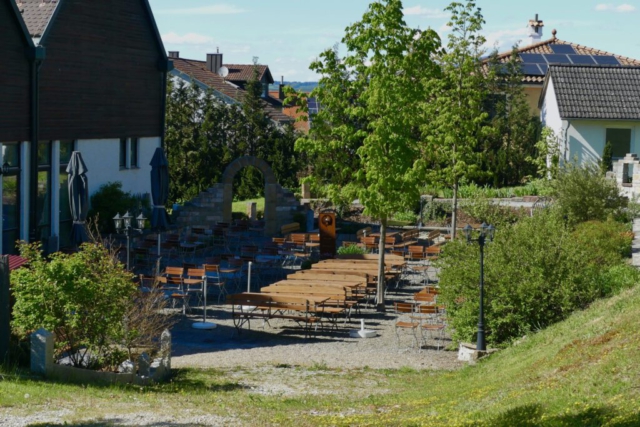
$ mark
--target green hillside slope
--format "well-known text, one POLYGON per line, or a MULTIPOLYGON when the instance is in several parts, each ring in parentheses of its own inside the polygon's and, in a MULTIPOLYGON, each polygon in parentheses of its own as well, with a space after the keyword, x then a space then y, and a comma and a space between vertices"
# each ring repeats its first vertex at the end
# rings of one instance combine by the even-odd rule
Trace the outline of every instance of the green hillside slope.
POLYGON ((597 302, 590 309, 575 314, 565 321, 524 339, 516 346, 496 354, 474 366, 452 373, 417 375, 407 380, 406 391, 380 402, 376 413, 349 417, 327 417, 326 425, 429 425, 524 426, 640 426, 640 286, 609 299, 597 302))

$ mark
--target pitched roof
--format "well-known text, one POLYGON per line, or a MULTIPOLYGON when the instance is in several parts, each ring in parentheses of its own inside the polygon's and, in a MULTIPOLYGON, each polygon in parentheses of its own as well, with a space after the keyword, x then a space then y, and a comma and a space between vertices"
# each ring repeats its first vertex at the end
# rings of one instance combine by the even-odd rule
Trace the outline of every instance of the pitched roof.
POLYGON ((229 69, 229 74, 227 77, 228 80, 241 82, 245 82, 251 80, 253 76, 255 66, 258 70, 258 80, 262 80, 266 72, 267 83, 275 83, 269 69, 267 65, 258 65, 234 64, 225 64, 223 65, 229 69))
POLYGON ((561 118, 566 119, 599 119, 622 120, 640 120, 640 67, 632 67, 569 65, 551 65, 547 77, 541 97, 541 103, 544 98, 548 85, 548 80, 552 80, 561 118))
MULTIPOLYGON (((170 58, 173 62, 175 70, 185 74, 205 85, 210 88, 235 101, 241 103, 247 93, 243 89, 225 80, 216 73, 209 71, 206 66, 206 62, 181 58, 170 58)), ((263 106, 265 111, 271 119, 277 122, 292 122, 291 118, 283 113, 277 108, 263 100, 263 106)))
MULTIPOLYGON (((640 66, 640 61, 635 59, 610 53, 605 51, 581 45, 558 39, 554 36, 553 38, 520 48, 516 51, 520 54, 522 53, 537 54, 553 54, 550 44, 564 44, 572 46, 578 55, 614 56, 624 66, 640 66)), ((523 76, 524 83, 539 84, 544 84, 545 77, 538 75, 526 75, 523 76)), ((497 55, 497 59, 501 62, 507 62, 513 52, 509 51, 497 55)))
POLYGON ((32 38, 38 38, 42 37, 56 9, 59 4, 59 0, 15 0, 19 10, 32 38))

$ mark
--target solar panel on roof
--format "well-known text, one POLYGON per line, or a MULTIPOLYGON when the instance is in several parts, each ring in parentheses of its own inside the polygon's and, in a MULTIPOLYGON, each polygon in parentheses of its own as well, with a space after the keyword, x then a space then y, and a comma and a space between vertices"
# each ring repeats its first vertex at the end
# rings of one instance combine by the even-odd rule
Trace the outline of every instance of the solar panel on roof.
POLYGON ((598 65, 621 65, 617 58, 613 56, 609 56, 593 55, 593 57, 598 65))
POLYGON ((528 75, 541 76, 545 75, 544 74, 540 69, 538 65, 540 64, 529 64, 525 63, 524 65, 523 63, 523 74, 528 75))
POLYGON ((524 53, 519 55, 523 62, 526 63, 533 63, 546 64, 546 62, 542 54, 524 54, 524 53))
POLYGON ((572 62, 575 64, 593 65, 596 63, 594 59, 589 55, 568 55, 572 62))
POLYGON ((574 48, 570 45, 564 44, 549 44, 550 47, 555 54, 575 54, 577 53, 574 48))
POLYGON ((538 64, 539 68, 540 68, 544 75, 546 75, 547 71, 549 66, 546 64, 538 64))
POLYGON ((559 54, 544 54, 544 56, 548 63, 553 64, 571 64, 571 63, 568 56, 567 55, 559 54))

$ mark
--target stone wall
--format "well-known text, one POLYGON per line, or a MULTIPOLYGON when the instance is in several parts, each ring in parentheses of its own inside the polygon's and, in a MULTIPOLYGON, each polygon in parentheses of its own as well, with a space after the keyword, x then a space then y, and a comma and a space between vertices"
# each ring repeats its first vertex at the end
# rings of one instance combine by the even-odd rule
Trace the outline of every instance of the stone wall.
POLYGON ((262 172, 265 180, 265 207, 264 211, 265 229, 264 236, 273 236, 279 234, 280 226, 293 222, 293 215, 302 209, 299 202, 292 193, 279 185, 270 167, 264 160, 249 155, 235 160, 229 165, 224 172, 220 182, 200 194, 181 209, 178 214, 177 223, 180 227, 193 226, 211 227, 218 222, 225 222, 230 223, 232 220, 233 180, 236 174, 244 167, 253 166, 262 172))

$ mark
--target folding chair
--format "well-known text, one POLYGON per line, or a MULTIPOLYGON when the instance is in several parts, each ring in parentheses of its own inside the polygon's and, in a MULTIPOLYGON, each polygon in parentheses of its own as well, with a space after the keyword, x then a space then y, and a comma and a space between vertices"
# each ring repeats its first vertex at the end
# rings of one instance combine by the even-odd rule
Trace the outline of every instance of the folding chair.
POLYGON ((207 284, 207 288, 211 286, 218 288, 218 304, 220 304, 221 298, 225 298, 228 293, 225 285, 225 281, 221 277, 219 265, 213 264, 204 264, 203 268, 204 267, 207 284))
POLYGON ((400 351, 400 336, 399 331, 402 330, 409 331, 413 336, 415 344, 419 349, 419 342, 417 334, 418 329, 420 326, 420 321, 413 319, 412 316, 414 313, 414 305, 410 303, 395 302, 394 307, 395 313, 399 315, 399 317, 395 324, 395 329, 397 346, 397 350, 400 351), (408 320, 401 320, 404 318, 408 318, 408 320))
MULTIPOLYGON (((201 268, 189 268, 186 275, 183 279, 183 289, 186 296, 187 300, 190 300, 191 296, 195 294, 198 299, 198 305, 203 302, 204 292, 206 291, 205 288, 206 277, 205 276, 205 269, 201 268)), ((191 307, 189 304, 189 310, 191 307)), ((207 309, 204 306, 203 309, 207 309)))

